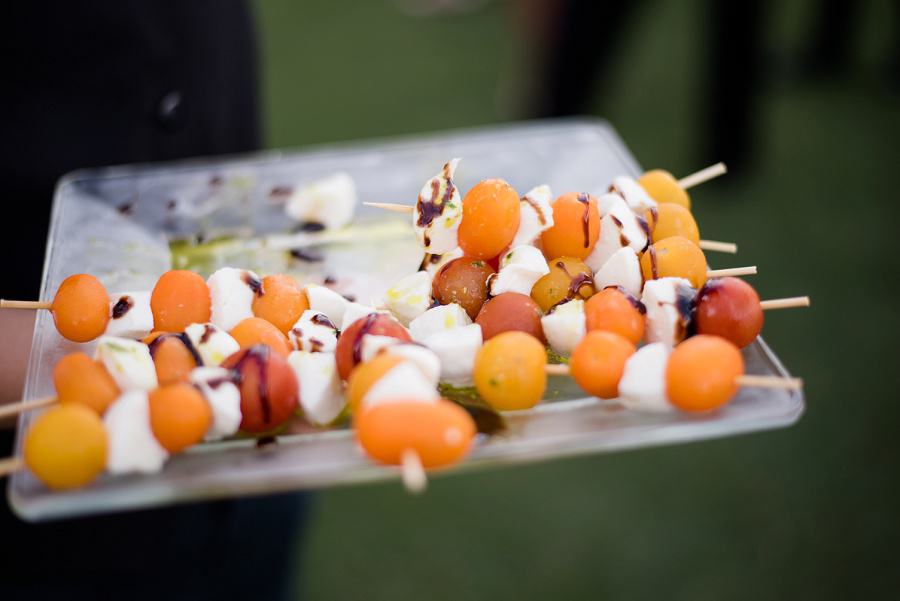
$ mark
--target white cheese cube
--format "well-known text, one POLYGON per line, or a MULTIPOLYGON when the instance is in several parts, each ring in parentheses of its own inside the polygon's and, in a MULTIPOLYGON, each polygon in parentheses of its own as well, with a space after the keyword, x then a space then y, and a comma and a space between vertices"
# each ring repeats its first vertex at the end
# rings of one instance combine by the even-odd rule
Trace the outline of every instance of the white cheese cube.
POLYGON ((647 281, 644 285, 641 301, 646 309, 646 321, 645 338, 648 343, 661 342, 669 347, 673 347, 687 336, 693 317, 693 307, 696 291, 685 278, 666 277, 647 281))
POLYGON ((541 251, 535 247, 526 245, 513 247, 502 259, 499 272, 489 280, 490 292, 493 297, 506 292, 516 292, 529 296, 534 285, 539 279, 551 271, 541 251))
POLYGON ((329 353, 334 352, 337 344, 338 331, 336 326, 324 313, 308 309, 302 313, 300 318, 288 333, 291 344, 295 350, 313 352, 324 352, 329 353))
POLYGON ((292 193, 285 205, 285 213, 295 221, 318 223, 328 229, 338 228, 347 224, 352 220, 358 201, 355 183, 349 173, 339 172, 330 176, 297 188, 292 193))
POLYGON ((387 290, 383 298, 384 306, 392 312, 396 318, 404 327, 408 327, 410 322, 425 312, 432 305, 432 276, 426 271, 418 271, 403 278, 393 286, 387 290))
POLYGON ((455 158, 444 166, 442 172, 426 182, 419 194, 412 217, 415 234, 427 253, 438 254, 446 253, 458 247, 458 238, 457 234, 462 215, 462 204, 459 192, 452 180, 459 158, 455 158))
POLYGON ((149 335, 153 330, 154 321, 150 303, 151 291, 138 291, 136 292, 123 292, 110 295, 110 318, 105 333, 106 335, 130 338, 140 340, 149 335))
POLYGON ((192 324, 185 328, 185 334, 200 357, 204 366, 209 367, 217 367, 229 356, 240 350, 240 344, 227 332, 210 323, 205 324, 192 324))
POLYGON ((416 364, 410 361, 403 361, 390 369, 367 390, 361 401, 361 407, 368 408, 381 403, 391 402, 401 400, 410 400, 426 402, 437 402, 441 397, 434 383, 429 380, 416 364))
POLYGON ((97 354, 96 358, 104 365, 116 383, 120 390, 140 389, 149 391, 158 387, 158 381, 154 363, 148 346, 142 342, 126 338, 107 336, 103 335, 98 339, 97 354))
POLYGON ((232 380, 229 370, 221 367, 198 367, 191 372, 190 377, 191 383, 198 388, 209 404, 212 414, 212 420, 204 438, 208 441, 219 440, 232 435, 238 431, 242 418, 240 390, 232 380))
POLYGON ((611 204, 608 212, 601 218, 599 235, 594 247, 584 262, 594 272, 598 271, 615 252, 624 247, 629 247, 638 252, 644 251, 648 243, 648 235, 645 226, 621 199, 620 200, 611 204))
POLYGON ((302 350, 291 352, 288 357, 288 363, 296 374, 299 385, 299 397, 304 416, 312 425, 323 426, 331 424, 340 416, 346 405, 346 401, 336 365, 334 352, 311 352, 302 350))
POLYGON ((520 223, 510 247, 514 248, 521 245, 531 245, 543 231, 553 226, 552 195, 548 185, 540 185, 529 191, 520 201, 520 223))
POLYGON ((557 354, 568 357, 576 346, 586 334, 585 300, 575 299, 558 306, 551 312, 541 318, 542 327, 549 346, 557 354))
POLYGON ((152 473, 160 471, 169 455, 154 436, 150 423, 150 413, 148 392, 136 389, 124 392, 104 413, 103 420, 108 436, 108 449, 106 463, 106 469, 113 474, 122 474, 135 472, 144 473, 152 473))
POLYGON ((365 334, 361 340, 360 347, 360 357, 363 362, 370 360, 380 353, 387 353, 408 359, 417 365, 435 386, 440 382, 440 360, 434 351, 420 344, 407 342, 394 337, 379 335, 365 334))
POLYGON ((436 353, 441 363, 441 381, 456 387, 472 386, 474 383, 473 374, 475 358, 483 342, 481 326, 477 324, 471 324, 432 333, 422 343, 436 353))
POLYGON ((637 252, 632 247, 623 247, 615 252, 594 275, 595 284, 598 291, 610 286, 620 286, 633 295, 636 299, 640 300, 643 283, 643 277, 637 252))
POLYGON ((252 302, 261 289, 261 279, 252 271, 226 267, 218 270, 211 275, 207 281, 210 292, 211 304, 211 323, 229 333, 240 321, 253 316, 252 309, 252 302))
POLYGON ((364 318, 374 313, 379 313, 382 312, 370 306, 355 302, 348 302, 347 307, 342 320, 341 330, 344 330, 354 322, 364 318))
POLYGON ((464 309, 457 302, 446 305, 440 305, 427 310, 420 316, 410 322, 409 327, 410 334, 413 340, 420 343, 433 334, 455 328, 472 324, 473 322, 464 309))
POLYGON ((611 207, 623 200, 620 195, 613 193, 606 193, 598 197, 597 200, 598 211, 601 218, 607 214, 611 207))
POLYGON ((308 295, 310 311, 311 310, 325 314, 339 330, 344 329, 343 321, 344 315, 350 302, 345 298, 336 292, 326 287, 315 284, 309 284, 306 289, 308 295))
POLYGON ((622 197, 632 211, 638 215, 642 215, 644 211, 650 208, 656 207, 657 203, 634 178, 626 175, 622 175, 614 178, 610 191, 622 197))
POLYGON ((626 360, 623 373, 618 386, 619 400, 625 406, 632 409, 653 412, 666 412, 673 411, 674 407, 668 400, 666 392, 666 366, 671 350, 669 346, 660 342, 644 345, 626 360))

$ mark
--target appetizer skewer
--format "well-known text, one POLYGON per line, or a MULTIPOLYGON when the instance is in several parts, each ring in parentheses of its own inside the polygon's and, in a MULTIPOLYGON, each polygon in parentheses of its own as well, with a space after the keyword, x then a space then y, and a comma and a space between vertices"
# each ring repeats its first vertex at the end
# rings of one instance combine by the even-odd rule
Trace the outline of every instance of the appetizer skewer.
MULTIPOLYGON (((697 243, 700 248, 704 250, 733 254, 737 253, 737 245, 734 243, 702 239, 698 239, 697 243)), ((412 214, 415 210, 414 206, 392 203, 362 202, 363 205, 399 213, 405 213, 412 214)))

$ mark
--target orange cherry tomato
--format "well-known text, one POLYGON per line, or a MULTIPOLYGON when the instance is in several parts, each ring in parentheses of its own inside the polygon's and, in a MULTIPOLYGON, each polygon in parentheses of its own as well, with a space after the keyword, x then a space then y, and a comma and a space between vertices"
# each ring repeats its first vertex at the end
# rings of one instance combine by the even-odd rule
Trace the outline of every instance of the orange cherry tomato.
POLYGON ((587 333, 575 347, 570 358, 570 373, 578 385, 589 394, 605 399, 618 397, 618 385, 624 370, 625 361, 637 351, 635 345, 621 335, 609 331, 595 330, 587 333))
POLYGON ((597 330, 604 330, 614 332, 623 336, 633 344, 638 344, 643 336, 646 322, 646 310, 642 304, 624 288, 616 287, 607 287, 588 299, 585 306, 586 327, 588 331, 597 330))
POLYGON ((254 316, 268 321, 274 325, 286 335, 296 323, 304 311, 309 309, 308 295, 298 282, 289 276, 283 274, 269 275, 262 279, 262 294, 253 295, 252 310, 254 316))
POLYGON ((110 318, 110 298, 104 287, 96 277, 88 274, 77 274, 68 277, 60 285, 52 303, 52 313, 57 330, 64 338, 76 342, 87 342, 95 339, 104 333, 110 318))
POLYGON ((49 409, 36 420, 27 434, 24 447, 24 459, 26 464, 40 480, 52 489, 69 489, 85 485, 94 479, 104 468, 108 451, 108 440, 103 421, 94 410, 79 403, 67 403, 49 409))
POLYGON ((424 467, 435 467, 461 460, 469 451, 476 429, 475 421, 463 408, 449 400, 440 400, 436 402, 425 402, 399 398, 395 401, 386 401, 374 405, 355 417, 354 424, 357 438, 364 450, 375 460, 388 464, 399 465, 402 461, 403 452, 408 449, 415 451, 424 467))
POLYGON ((738 393, 739 386, 736 379, 744 373, 744 363, 739 348, 723 337, 699 334, 688 339, 677 345, 670 356, 666 368, 667 394, 672 404, 687 411, 704 411, 722 406, 738 393))
POLYGON ((656 279, 666 277, 679 277, 687 279, 692 287, 699 289, 706 281, 708 268, 704 253, 698 246, 682 236, 673 236, 661 240, 649 246, 640 259, 642 274, 645 280, 656 279))
POLYGON ((593 249, 600 232, 600 217, 597 199, 585 193, 570 192, 559 196, 552 204, 554 225, 541 233, 541 244, 544 255, 549 259, 565 256, 580 260, 585 259, 593 249))
POLYGON ((54 366, 53 377, 58 398, 61 403, 74 403, 81 404, 90 408, 102 415, 106 409, 119 396, 120 391, 114 380, 102 363, 81 352, 77 352, 65 356, 54 366))
POLYGON ((154 319, 154 330, 169 332, 182 332, 189 324, 209 322, 211 317, 211 301, 208 287, 204 279, 196 273, 184 270, 170 270, 160 277, 151 294, 151 308, 154 319))
POLYGON ((497 256, 507 248, 512 241, 519 226, 520 218, 520 198, 514 189, 503 179, 490 179, 477 183, 463 198, 463 208, 458 233, 459 246, 466 255, 483 259, 490 259, 497 256))
POLYGON ((208 402, 195 386, 183 382, 157 388, 149 393, 150 420, 153 433, 161 445, 171 453, 175 453, 203 440, 213 417, 208 402))
POLYGON ((655 169, 646 172, 638 179, 638 183, 642 186, 649 196, 661 204, 666 203, 674 203, 682 206, 687 209, 691 209, 691 204, 689 195, 678 183, 677 179, 669 172, 659 169, 655 169))
POLYGON ((250 317, 239 322, 230 332, 231 336, 237 341, 241 348, 247 348, 254 345, 260 344, 268 346, 285 359, 292 350, 290 342, 285 334, 269 321, 258 317, 250 317))

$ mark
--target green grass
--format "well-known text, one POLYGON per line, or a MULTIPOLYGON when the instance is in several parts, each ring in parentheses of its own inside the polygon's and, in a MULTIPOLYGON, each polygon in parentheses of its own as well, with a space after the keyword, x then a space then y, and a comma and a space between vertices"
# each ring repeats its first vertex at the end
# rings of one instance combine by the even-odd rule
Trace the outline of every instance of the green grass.
MULTIPOLYGON (((896 570, 900 524, 897 370, 897 176, 900 103, 882 87, 877 69, 889 31, 890 6, 880 1, 869 6, 855 71, 836 80, 806 83, 782 77, 763 88, 756 159, 751 168, 696 189, 693 206, 704 237, 738 242, 739 257, 715 257, 717 267, 757 264, 760 273, 752 281, 764 298, 810 294, 812 307, 768 314, 763 334, 789 368, 806 380, 808 412, 794 428, 715 441, 604 455, 435 478, 424 497, 407 496, 398 482, 321 491, 296 560, 298 593, 309 599, 806 599, 884 597, 900 589, 896 570)), ((474 11, 423 19, 405 15, 390 1, 339 3, 264 0, 258 4, 264 45, 267 143, 276 148, 496 123, 513 117, 516 76, 528 71, 521 37, 511 26, 508 3, 488 2, 474 11)), ((611 120, 644 166, 661 166, 680 174, 699 168, 700 30, 703 3, 686 0, 643 5, 616 58, 615 85, 600 81, 594 112, 611 120)), ((809 2, 774 12, 768 42, 779 59, 800 46, 809 2)))

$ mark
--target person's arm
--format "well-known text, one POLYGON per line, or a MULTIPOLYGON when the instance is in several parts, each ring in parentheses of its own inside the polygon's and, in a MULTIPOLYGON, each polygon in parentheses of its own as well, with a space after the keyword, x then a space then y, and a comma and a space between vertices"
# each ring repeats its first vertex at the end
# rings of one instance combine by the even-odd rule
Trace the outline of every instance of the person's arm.
MULTIPOLYGON (((19 401, 22 396, 35 323, 35 312, 31 311, 12 309, 0 309, 0 332, 2 332, 3 347, 0 351, 0 405, 19 401)), ((0 419, 0 428, 13 428, 16 422, 16 417, 0 419)))

